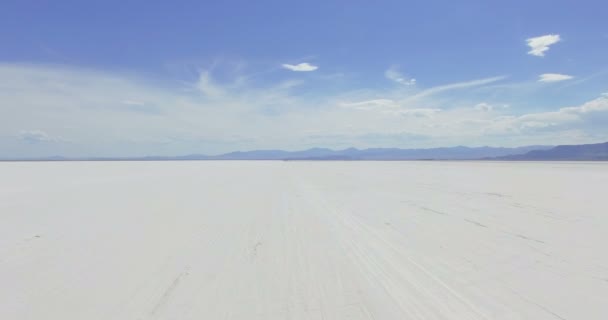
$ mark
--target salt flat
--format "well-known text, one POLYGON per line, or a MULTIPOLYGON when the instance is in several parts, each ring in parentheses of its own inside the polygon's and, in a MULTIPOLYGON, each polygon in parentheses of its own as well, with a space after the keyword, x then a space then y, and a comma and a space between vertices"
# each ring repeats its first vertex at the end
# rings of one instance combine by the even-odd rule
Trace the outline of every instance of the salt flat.
POLYGON ((608 319, 608 163, 406 162, 293 162, 203 161, 199 162, 66 162, 0 163, 0 319, 465 319, 608 319))

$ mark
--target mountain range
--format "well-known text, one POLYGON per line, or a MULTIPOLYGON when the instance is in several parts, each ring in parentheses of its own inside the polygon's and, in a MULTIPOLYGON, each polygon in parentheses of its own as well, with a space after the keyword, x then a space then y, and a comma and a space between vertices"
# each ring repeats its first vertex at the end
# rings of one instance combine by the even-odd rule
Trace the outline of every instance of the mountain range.
POLYGON ((535 161, 604 161, 608 161, 608 142, 603 143, 578 145, 560 145, 553 148, 541 150, 532 150, 523 154, 515 154, 499 157, 496 158, 499 160, 512 160, 535 161))
POLYGON ((547 146, 543 145, 536 145, 511 148, 495 147, 468 147, 464 146, 418 149, 382 148, 373 148, 363 149, 351 148, 340 150, 335 150, 324 148, 313 148, 299 151, 265 150, 239 151, 216 155, 193 154, 181 156, 110 157, 89 157, 71 158, 58 156, 42 158, 26 158, 2 159, 10 161, 153 161, 186 160, 315 160, 321 161, 326 160, 443 160, 491 160, 514 161, 567 161, 571 160, 580 161, 595 161, 608 160, 608 142, 595 144, 547 146))
POLYGON ((336 150, 321 148, 316 148, 300 151, 265 150, 241 152, 234 152, 212 157, 213 159, 232 160, 449 160, 465 160, 478 159, 486 157, 496 157, 510 155, 519 155, 534 150, 543 150, 551 147, 545 146, 531 146, 512 148, 480 147, 472 147, 458 146, 454 147, 419 149, 377 148, 361 149, 351 148, 340 150, 336 150))

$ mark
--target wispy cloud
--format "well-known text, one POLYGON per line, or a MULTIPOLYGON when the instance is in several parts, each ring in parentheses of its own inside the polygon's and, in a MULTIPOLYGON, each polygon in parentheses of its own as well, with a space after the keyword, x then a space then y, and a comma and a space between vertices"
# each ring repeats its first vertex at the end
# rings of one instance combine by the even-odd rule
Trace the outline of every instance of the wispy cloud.
POLYGON ((436 114, 442 111, 440 110, 442 109, 434 108, 413 108, 411 109, 404 109, 396 111, 395 114, 397 114, 403 116, 424 117, 431 117, 436 114))
POLYGON ((318 66, 316 66, 306 62, 304 62, 296 65, 288 64, 282 64, 282 67, 289 70, 299 72, 307 72, 314 71, 318 69, 318 66))
POLYGON ((483 102, 485 103, 480 103, 474 106, 474 110, 475 109, 480 111, 489 112, 494 110, 494 106, 490 104, 483 102))
POLYGON ((43 131, 39 130, 23 130, 18 133, 18 137, 22 140, 28 143, 35 144, 45 142, 51 142, 58 141, 58 139, 56 138, 51 137, 50 135, 43 131))
MULTIPOLYGON (((587 102, 579 106, 561 108, 555 111, 542 112, 525 114, 518 116, 503 116, 496 118, 489 122, 490 125, 486 128, 487 132, 502 132, 522 135, 531 134, 538 131, 546 131, 550 130, 555 131, 576 129, 580 130, 591 129, 585 127, 601 119, 608 119, 608 97, 600 97, 587 102)), ((602 134, 606 133, 604 128, 602 134)))
MULTIPOLYGON (((137 78, 131 74, 58 66, 0 64, 0 156, 41 155, 144 155, 149 154, 172 155, 196 152, 213 154, 241 149, 300 148, 308 145, 332 147, 340 146, 371 147, 387 146, 404 147, 425 147, 477 143, 500 145, 517 144, 554 143, 559 134, 540 136, 539 131, 556 130, 577 130, 582 133, 596 131, 596 137, 608 137, 608 98, 573 107, 534 114, 519 114, 520 108, 506 108, 489 93, 480 101, 475 101, 476 94, 461 97, 460 92, 449 92, 449 99, 435 99, 434 94, 480 86, 499 81, 505 77, 495 77, 455 83, 424 89, 413 86, 406 88, 365 88, 358 90, 309 94, 311 86, 323 86, 333 80, 322 83, 294 81, 284 77, 273 82, 253 80, 235 84, 240 74, 228 75, 205 70, 198 78, 184 84, 180 80, 163 82, 137 78), (364 136, 387 136, 405 130, 413 136, 427 136, 423 142, 406 138, 393 142, 359 139, 364 136), (310 140, 313 132, 322 132, 326 137, 310 140)), ((566 139, 559 142, 575 142, 566 139)))
POLYGON ((511 107, 507 104, 492 104, 484 102, 482 102, 477 104, 473 107, 474 110, 486 112, 490 112, 494 111, 505 110, 511 107))
POLYGON ((199 75, 198 84, 197 82, 197 87, 202 93, 208 97, 217 97, 221 96, 225 93, 220 86, 216 84, 212 77, 210 72, 206 71, 201 71, 199 75))
POLYGON ((556 34, 548 34, 550 35, 545 35, 537 37, 530 38, 526 40, 528 46, 532 49, 527 53, 534 56, 544 57, 546 51, 548 51, 550 46, 561 41, 560 35, 556 34))
POLYGON ((394 116, 421 117, 430 117, 441 111, 441 109, 435 108, 422 108, 414 107, 414 108, 403 105, 401 105, 395 101, 390 99, 375 99, 369 100, 339 104, 340 107, 366 111, 372 111, 381 114, 394 116))
POLYGON ((410 78, 402 74, 399 70, 398 66, 391 66, 390 68, 386 70, 384 74, 387 79, 394 81, 400 84, 409 86, 411 85, 415 85, 416 83, 416 79, 414 78, 410 78))
POLYGON ((455 83, 433 87, 422 91, 407 99, 408 100, 416 100, 436 94, 443 92, 457 89, 461 89, 481 86, 502 80, 506 78, 506 76, 498 76, 494 77, 481 79, 469 81, 455 83))
POLYGON ((557 82, 567 80, 569 80, 573 78, 573 76, 563 74, 551 73, 547 73, 545 74, 541 74, 538 81, 541 82, 557 82))
POLYGON ((369 100, 354 102, 346 102, 338 104, 342 107, 358 109, 363 110, 367 110, 382 107, 395 107, 397 106, 396 102, 390 99, 372 99, 374 100, 369 100))

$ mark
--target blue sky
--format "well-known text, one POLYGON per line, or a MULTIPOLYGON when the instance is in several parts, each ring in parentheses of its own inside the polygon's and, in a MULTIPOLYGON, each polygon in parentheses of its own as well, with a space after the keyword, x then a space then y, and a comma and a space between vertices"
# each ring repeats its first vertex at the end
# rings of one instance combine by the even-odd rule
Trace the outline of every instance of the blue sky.
POLYGON ((179 1, 156 3, 149 1, 3 1, 0 12, 0 157, 61 155, 84 156, 176 155, 265 148, 300 149, 311 147, 413 147, 550 144, 608 141, 608 24, 604 16, 608 6, 602 1, 429 1, 413 3, 401 1, 312 1, 288 3, 284 1, 179 1))

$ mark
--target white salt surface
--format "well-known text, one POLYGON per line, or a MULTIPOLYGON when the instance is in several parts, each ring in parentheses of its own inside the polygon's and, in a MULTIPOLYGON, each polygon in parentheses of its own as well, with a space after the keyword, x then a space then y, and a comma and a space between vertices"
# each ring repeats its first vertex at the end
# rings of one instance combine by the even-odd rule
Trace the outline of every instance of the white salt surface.
POLYGON ((88 319, 422 319, 608 319, 608 163, 401 162, 200 162, 78 162, 0 163, 0 319, 88 319))

